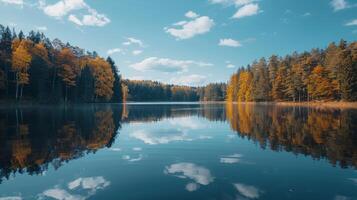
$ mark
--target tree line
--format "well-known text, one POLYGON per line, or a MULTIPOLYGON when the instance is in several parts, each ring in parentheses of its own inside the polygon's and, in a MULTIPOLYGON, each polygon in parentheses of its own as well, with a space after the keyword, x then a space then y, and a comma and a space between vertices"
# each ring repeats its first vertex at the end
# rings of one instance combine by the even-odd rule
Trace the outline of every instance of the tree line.
POLYGON ((27 36, 21 31, 17 34, 15 30, 0 25, 0 99, 6 102, 13 101, 26 101, 42 103, 84 103, 107 102, 140 101, 223 101, 225 97, 226 84, 220 83, 213 83, 203 87, 197 87, 181 86, 165 84, 153 81, 132 81, 128 80, 122 81, 119 71, 112 58, 109 57, 105 59, 101 57, 95 52, 85 52, 85 50, 67 43, 66 44, 57 39, 52 41, 43 34, 39 32, 31 31, 27 36))
POLYGON ((259 61, 255 61, 250 65, 241 68, 231 76, 227 88, 227 93, 226 100, 229 102, 246 102, 279 101, 357 101, 357 42, 348 43, 342 39, 338 44, 333 42, 325 49, 313 49, 309 52, 298 53, 296 52, 283 58, 273 55, 267 60, 262 57, 259 61))
POLYGON ((146 101, 224 101, 226 94, 226 84, 222 83, 211 83, 205 86, 199 87, 181 86, 169 84, 165 84, 160 82, 148 80, 123 80, 123 94, 124 98, 128 101, 137 101, 141 102, 146 101))
POLYGON ((122 102, 121 77, 113 60, 109 57, 106 59, 99 57, 96 52, 86 52, 78 47, 63 43, 57 39, 51 41, 42 33, 32 31, 26 36, 21 30, 17 35, 14 29, 11 31, 9 27, 4 27, 0 25, 0 98, 5 100, 18 101, 25 100, 39 102, 67 103, 68 102, 80 103, 85 102, 122 102))

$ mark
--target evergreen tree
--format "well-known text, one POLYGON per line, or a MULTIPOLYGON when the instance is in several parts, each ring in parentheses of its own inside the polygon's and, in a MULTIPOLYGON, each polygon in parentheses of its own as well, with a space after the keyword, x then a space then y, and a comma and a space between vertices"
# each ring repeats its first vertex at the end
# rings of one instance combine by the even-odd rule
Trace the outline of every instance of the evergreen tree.
POLYGON ((122 90, 121 85, 122 87, 121 79, 121 75, 120 77, 119 70, 118 71, 117 67, 111 57, 109 57, 108 56, 107 61, 110 65, 112 70, 112 72, 114 75, 113 96, 111 101, 115 103, 119 103, 122 102, 122 90))

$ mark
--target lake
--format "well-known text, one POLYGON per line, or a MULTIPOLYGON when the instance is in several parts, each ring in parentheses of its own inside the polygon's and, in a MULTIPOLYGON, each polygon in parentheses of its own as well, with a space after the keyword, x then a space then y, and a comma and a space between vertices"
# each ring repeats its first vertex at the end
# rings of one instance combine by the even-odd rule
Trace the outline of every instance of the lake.
POLYGON ((91 105, 72 107, 31 106, 16 108, 0 108, 0 200, 41 199, 79 200, 88 199, 121 199, 125 200, 142 199, 222 199, 226 200, 241 199, 305 199, 338 200, 357 199, 357 110, 270 106, 266 105, 206 104, 192 103, 152 104, 109 105, 91 105))

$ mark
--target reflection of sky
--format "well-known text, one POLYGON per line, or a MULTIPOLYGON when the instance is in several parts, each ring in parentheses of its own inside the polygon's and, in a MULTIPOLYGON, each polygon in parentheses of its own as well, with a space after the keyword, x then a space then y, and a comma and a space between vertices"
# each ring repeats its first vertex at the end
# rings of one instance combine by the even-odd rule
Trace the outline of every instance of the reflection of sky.
POLYGON ((247 198, 252 199, 258 199, 260 196, 261 191, 257 188, 257 187, 240 183, 235 183, 234 185, 237 190, 240 194, 241 195, 247 198))
MULTIPOLYGON (((101 176, 95 177, 81 177, 74 180, 70 182, 66 185, 60 186, 62 185, 55 185, 53 188, 47 189, 39 194, 36 195, 38 200, 46 199, 65 200, 83 200, 87 199, 96 194, 98 190, 102 190, 109 186, 110 182, 105 179, 105 178, 101 176)), ((21 200, 24 198, 20 195, 18 196, 14 196, 0 197, 0 200, 21 200)))
MULTIPOLYGON (((130 133, 130 137, 140 140, 146 144, 152 145, 163 144, 167 144, 172 142, 183 141, 191 141, 199 139, 210 139, 213 137, 204 134, 204 133, 198 135, 191 132, 191 131, 196 130, 203 130, 207 128, 202 122, 201 119, 193 117, 178 117, 180 118, 169 119, 165 119, 161 121, 157 122, 153 126, 148 128, 148 124, 137 123, 131 125, 136 128, 130 133)), ((150 124, 154 123, 149 123, 150 124)))
POLYGON ((268 149, 263 150, 250 141, 236 136, 230 129, 229 125, 223 122, 211 122, 205 119, 192 116, 188 117, 166 119, 156 122, 146 122, 122 124, 122 128, 112 146, 106 150, 100 149, 95 154, 91 154, 65 164, 57 170, 50 166, 45 176, 33 176, 17 174, 12 180, 3 182, 0 186, 0 200, 11 200, 34 199, 40 198, 49 199, 80 200, 87 198, 94 199, 160 199, 164 193, 168 199, 223 199, 222 192, 230 197, 225 199, 271 199, 270 196, 280 196, 284 199, 292 198, 298 194, 302 197, 318 196, 322 199, 354 199, 357 195, 355 170, 335 168, 324 160, 314 161, 308 157, 296 156, 288 152, 275 152, 268 149), (247 165, 248 161, 255 165, 247 165), (30 182, 32 187, 27 187, 30 182))
POLYGON ((205 168, 206 167, 199 166, 193 163, 177 163, 166 167, 164 171, 165 174, 170 174, 179 178, 186 178, 190 179, 194 181, 193 183, 188 183, 185 188, 189 191, 193 191, 197 190, 199 186, 198 184, 203 185, 207 185, 214 181, 214 178, 211 173, 209 169, 205 168))
POLYGON ((230 164, 239 163, 241 160, 242 155, 240 154, 232 154, 234 155, 229 155, 221 157, 220 160, 221 163, 230 164))
POLYGON ((97 191, 105 188, 109 186, 110 182, 105 179, 104 177, 100 176, 96 177, 82 177, 72 181, 67 184, 67 186, 68 190, 60 188, 58 185, 53 188, 46 190, 41 194, 40 195, 40 199, 44 197, 50 197, 54 199, 61 200, 84 200, 96 194, 97 191))

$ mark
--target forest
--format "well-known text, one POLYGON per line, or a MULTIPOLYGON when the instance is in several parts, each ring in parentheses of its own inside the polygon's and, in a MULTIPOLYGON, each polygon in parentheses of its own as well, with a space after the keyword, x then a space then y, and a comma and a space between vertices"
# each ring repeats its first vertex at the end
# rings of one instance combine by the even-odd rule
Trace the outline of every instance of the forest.
POLYGON ((0 26, 0 99, 10 101, 14 101, 18 102, 22 100, 43 103, 63 103, 72 102, 76 103, 85 102, 122 102, 121 78, 114 62, 110 57, 106 59, 99 57, 96 52, 86 52, 78 47, 72 46, 69 43, 65 44, 57 39, 51 41, 42 33, 31 31, 26 37, 21 30, 17 35, 14 29, 11 31, 9 27, 0 26))
POLYGON ((178 85, 164 84, 159 82, 146 80, 123 80, 123 94, 128 101, 138 101, 136 102, 145 101, 208 101, 224 101, 226 94, 226 84, 222 83, 211 83, 205 86, 201 87, 179 86, 178 85))
POLYGON ((357 101, 357 42, 348 43, 342 39, 339 44, 333 43, 329 44, 326 49, 313 49, 309 52, 297 53, 295 52, 282 58, 275 55, 271 56, 268 61, 264 58, 254 62, 250 65, 241 68, 235 73, 231 77, 227 87, 227 95, 226 100, 229 102, 251 102, 274 101, 278 102, 285 101, 301 102, 312 101, 357 101))
POLYGON ((357 101, 357 42, 348 43, 342 39, 338 44, 333 42, 325 49, 313 49, 308 52, 299 53, 295 52, 284 57, 273 55, 268 59, 262 58, 245 67, 239 68, 237 72, 232 75, 228 83, 212 83, 201 87, 181 86, 161 83, 156 81, 144 80, 122 80, 119 70, 112 58, 102 58, 95 52, 90 52, 68 43, 64 43, 58 39, 50 40, 43 33, 32 31, 26 36, 21 30, 17 35, 15 30, 0 25, 0 102, 7 102, 66 103, 82 103, 140 101, 215 101, 244 102, 291 101, 295 102, 318 101, 357 101))
POLYGON ((95 52, 89 52, 68 43, 64 43, 58 39, 51 40, 42 33, 32 31, 26 36, 21 30, 18 34, 13 30, 0 24, 0 100, 6 102, 22 102, 20 101, 43 103, 82 103, 113 102, 117 103, 125 101, 224 101, 226 94, 225 95, 226 84, 222 83, 213 83, 203 87, 195 87, 171 85, 161 83, 153 81, 122 80, 120 73, 112 58, 102 58, 95 52))

